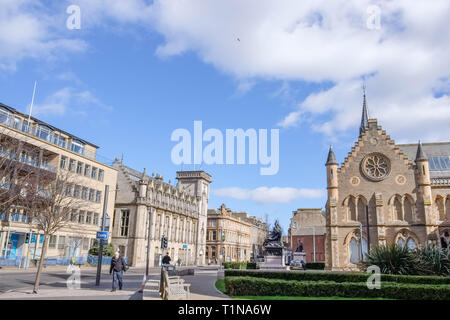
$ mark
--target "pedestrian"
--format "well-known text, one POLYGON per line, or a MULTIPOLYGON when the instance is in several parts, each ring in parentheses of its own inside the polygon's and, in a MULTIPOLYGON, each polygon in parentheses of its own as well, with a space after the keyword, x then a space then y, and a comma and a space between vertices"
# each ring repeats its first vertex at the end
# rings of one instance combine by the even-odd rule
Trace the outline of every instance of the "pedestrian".
POLYGON ((123 284, 123 272, 128 270, 128 267, 124 259, 119 254, 119 252, 115 252, 115 254, 111 261, 110 272, 111 273, 113 277, 112 288, 111 292, 115 292, 116 290, 117 284, 118 282, 119 290, 122 290, 123 284))
POLYGON ((166 252, 166 254, 162 259, 162 263, 163 267, 165 265, 169 265, 171 260, 170 255, 169 257, 169 252, 166 252))

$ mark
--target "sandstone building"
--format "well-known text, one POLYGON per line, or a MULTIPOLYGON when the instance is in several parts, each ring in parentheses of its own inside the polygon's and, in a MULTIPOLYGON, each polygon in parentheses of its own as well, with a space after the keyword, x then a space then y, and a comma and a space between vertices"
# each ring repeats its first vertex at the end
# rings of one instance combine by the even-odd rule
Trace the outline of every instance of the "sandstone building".
POLYGON ((117 158, 114 164, 118 171, 118 190, 112 227, 112 243, 126 257, 132 266, 145 266, 147 257, 148 229, 150 222, 150 266, 160 266, 161 256, 168 251, 174 265, 177 261, 182 265, 201 265, 205 263, 207 216, 207 208, 209 196, 209 186, 212 177, 204 171, 177 171, 177 178, 178 182, 176 186, 164 182, 162 176, 158 175, 150 177, 145 172, 139 172, 124 165, 117 158), (168 249, 161 249, 161 240, 163 236, 168 237, 168 249))
POLYGON ((267 235, 267 224, 260 218, 250 217, 244 212, 233 212, 223 204, 216 210, 212 209, 208 210, 207 245, 206 257, 209 263, 232 262, 243 262, 252 260, 263 253, 262 246, 267 235))
MULTIPOLYGON (((112 217, 114 209, 114 197, 117 175, 117 170, 97 160, 97 146, 33 117, 24 114, 15 109, 0 103, 0 134, 10 137, 20 145, 20 155, 14 154, 9 145, 0 145, 0 157, 15 159, 24 165, 24 170, 27 165, 46 172, 69 172, 76 183, 66 190, 66 195, 81 199, 85 207, 74 213, 70 223, 49 238, 47 256, 52 257, 76 256, 77 257, 86 256, 88 251, 100 228, 103 208, 105 185, 110 186, 107 207, 107 217, 112 217)), ((5 259, 17 259, 23 257, 30 259, 40 259, 44 237, 30 220, 28 213, 23 208, 15 207, 9 212, 0 212, 0 249, 1 257, 5 259)), ((8 188, 8 181, 0 181, 0 188, 8 188)))
POLYGON ((326 206, 326 267, 333 270, 354 269, 364 254, 374 246, 395 243, 412 249, 418 246, 423 246, 430 243, 445 246, 449 245, 450 215, 450 143, 396 144, 378 124, 376 119, 368 119, 366 99, 364 95, 361 125, 358 139, 348 156, 340 166, 331 147, 326 161, 328 200, 326 206))
POLYGON ((325 245, 326 223, 325 212, 320 208, 314 208, 310 209, 302 208, 293 212, 288 231, 288 240, 289 246, 294 252, 298 249, 301 243, 306 254, 306 262, 321 262, 325 261, 325 245))

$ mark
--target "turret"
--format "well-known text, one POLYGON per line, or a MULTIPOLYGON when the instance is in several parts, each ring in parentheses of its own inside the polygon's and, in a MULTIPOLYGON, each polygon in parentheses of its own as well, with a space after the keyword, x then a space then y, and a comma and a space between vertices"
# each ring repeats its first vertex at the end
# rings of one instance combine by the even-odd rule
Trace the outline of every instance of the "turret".
POLYGON ((327 170, 327 181, 328 197, 329 199, 333 198, 337 201, 338 195, 338 176, 337 178, 338 163, 335 156, 332 146, 330 146, 330 147, 326 164, 325 163, 327 170))
POLYGON ((419 140, 415 162, 416 162, 418 182, 419 187, 420 186, 430 186, 431 182, 430 183, 429 163, 428 158, 423 149, 422 143, 419 140))

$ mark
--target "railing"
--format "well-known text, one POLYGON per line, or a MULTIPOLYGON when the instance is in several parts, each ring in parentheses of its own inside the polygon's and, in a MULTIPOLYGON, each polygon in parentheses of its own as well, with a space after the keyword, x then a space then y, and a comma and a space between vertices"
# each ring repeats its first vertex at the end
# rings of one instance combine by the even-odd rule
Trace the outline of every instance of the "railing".
MULTIPOLYGON (((91 264, 97 265, 98 263, 98 256, 88 255, 87 258, 87 262, 91 264)), ((111 264, 112 257, 102 257, 102 265, 111 264)), ((124 262, 128 264, 128 260, 125 256, 124 258, 124 262)))
MULTIPOLYGON (((38 160, 30 158, 24 156, 20 156, 19 158, 19 162, 38 168, 40 168, 48 171, 55 172, 57 171, 57 168, 46 163, 41 163, 40 166, 38 160)), ((4 151, 0 151, 0 157, 5 157, 9 159, 14 160, 16 159, 16 155, 14 153, 10 153, 3 150, 4 151)))
POLYGON ((63 148, 77 153, 93 160, 96 160, 96 153, 94 152, 88 151, 83 148, 81 150, 77 151, 72 148, 72 143, 65 141, 64 143, 60 143, 59 136, 53 133, 45 133, 38 127, 22 122, 22 125, 14 126, 14 120, 12 116, 0 116, 0 123, 1 123, 7 126, 31 135, 48 142, 63 148))

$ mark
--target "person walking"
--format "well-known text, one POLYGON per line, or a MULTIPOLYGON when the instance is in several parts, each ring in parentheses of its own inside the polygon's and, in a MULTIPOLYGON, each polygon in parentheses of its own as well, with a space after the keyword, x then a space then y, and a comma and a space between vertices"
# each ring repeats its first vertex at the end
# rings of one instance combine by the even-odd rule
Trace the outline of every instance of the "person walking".
POLYGON ((166 254, 162 259, 162 263, 163 267, 165 265, 169 265, 171 260, 170 255, 169 257, 169 252, 166 252, 166 254))
POLYGON ((115 252, 115 254, 111 261, 110 272, 111 273, 113 277, 112 288, 111 292, 115 292, 116 291, 117 283, 119 287, 119 290, 122 290, 123 284, 123 272, 128 270, 128 266, 126 264, 125 260, 119 254, 119 252, 115 252))

